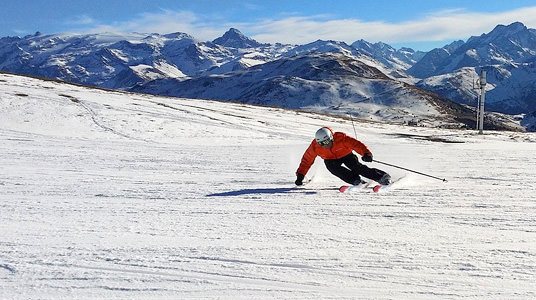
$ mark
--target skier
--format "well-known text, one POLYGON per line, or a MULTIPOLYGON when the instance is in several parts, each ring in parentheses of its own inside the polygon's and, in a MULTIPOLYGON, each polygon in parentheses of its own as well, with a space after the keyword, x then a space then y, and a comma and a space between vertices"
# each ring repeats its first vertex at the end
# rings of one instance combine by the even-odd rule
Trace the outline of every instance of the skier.
POLYGON ((317 156, 319 156, 323 159, 327 169, 333 174, 351 185, 359 185, 364 183, 360 176, 376 181, 381 185, 389 185, 391 182, 391 176, 382 170, 367 167, 359 162, 358 157, 352 152, 354 151, 361 155, 361 159, 365 162, 373 162, 373 155, 366 145, 342 132, 333 132, 331 128, 327 127, 322 127, 316 132, 315 137, 305 152, 296 173, 297 178, 295 184, 299 186, 303 184, 304 178, 317 156))

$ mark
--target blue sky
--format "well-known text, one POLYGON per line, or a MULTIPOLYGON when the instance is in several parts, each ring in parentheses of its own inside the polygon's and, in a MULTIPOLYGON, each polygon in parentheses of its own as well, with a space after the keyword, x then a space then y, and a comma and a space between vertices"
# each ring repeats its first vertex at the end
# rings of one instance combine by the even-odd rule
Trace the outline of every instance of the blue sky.
POLYGON ((1 0, 0 19, 0 36, 22 36, 39 31, 45 34, 69 32, 75 33, 118 32, 166 33, 185 32, 202 41, 211 40, 220 36, 231 27, 237 28, 245 34, 261 42, 301 44, 312 42, 318 39, 343 41, 349 43, 362 39, 372 42, 385 42, 397 48, 404 46, 420 50, 429 50, 459 39, 465 40, 471 36, 489 32, 498 24, 506 25, 516 21, 523 22, 528 28, 536 28, 536 5, 535 1, 511 0, 463 1, 417 0, 399 1, 321 0, 187 0, 129 0, 1 0))

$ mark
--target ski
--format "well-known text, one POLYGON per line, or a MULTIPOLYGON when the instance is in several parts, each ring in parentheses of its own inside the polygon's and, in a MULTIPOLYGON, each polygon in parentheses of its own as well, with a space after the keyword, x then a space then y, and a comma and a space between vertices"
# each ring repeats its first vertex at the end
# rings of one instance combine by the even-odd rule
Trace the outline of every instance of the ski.
POLYGON ((348 190, 352 187, 348 185, 344 185, 340 187, 339 190, 341 193, 344 193, 348 191, 348 190))
POLYGON ((344 193, 358 190, 362 190, 367 188, 370 186, 370 182, 366 183, 365 183, 357 185, 343 185, 339 188, 339 192, 344 193))
POLYGON ((389 190, 394 186, 392 185, 398 185, 398 181, 405 177, 400 177, 393 181, 388 185, 382 185, 378 183, 373 181, 367 182, 367 183, 354 186, 352 185, 344 185, 339 188, 340 193, 344 193, 357 190, 368 190, 368 191, 372 190, 372 192, 379 193, 387 192, 389 190))
POLYGON ((378 184, 376 185, 372 188, 373 192, 377 193, 382 192, 384 192, 388 190, 392 185, 393 184, 388 185, 384 185, 378 184))
MULTIPOLYGON (((343 185, 339 187, 339 192, 344 193, 350 192, 358 190, 367 190, 368 186, 364 185, 355 186, 351 185, 343 185)), ((371 189, 373 192, 378 193, 388 191, 391 185, 385 185, 375 184, 371 189)))
POLYGON ((373 192, 377 193, 381 193, 386 192, 393 188, 393 186, 397 186, 397 189, 400 185, 400 181, 406 177, 404 176, 403 176, 391 181, 390 184, 386 185, 384 185, 377 183, 373 188, 373 192))

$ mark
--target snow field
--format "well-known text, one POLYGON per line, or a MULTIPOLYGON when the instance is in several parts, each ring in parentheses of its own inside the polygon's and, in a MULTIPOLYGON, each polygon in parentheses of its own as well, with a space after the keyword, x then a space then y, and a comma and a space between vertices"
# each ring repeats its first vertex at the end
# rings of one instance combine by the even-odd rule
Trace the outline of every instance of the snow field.
POLYGON ((472 132, 403 127, 372 123, 355 123, 357 137, 369 146, 377 159, 448 179, 447 183, 377 164, 370 165, 389 171, 395 178, 402 177, 397 187, 384 194, 365 192, 341 194, 337 191, 342 182, 328 173, 319 158, 310 172, 313 181, 301 189, 293 186, 294 174, 302 154, 317 128, 326 125, 353 135, 352 122, 319 115, 227 103, 115 93, 0 74, 0 237, 0 298, 7 299, 275 299, 532 299, 536 297, 536 205, 534 201, 536 135, 517 133, 488 133, 480 137, 472 132))

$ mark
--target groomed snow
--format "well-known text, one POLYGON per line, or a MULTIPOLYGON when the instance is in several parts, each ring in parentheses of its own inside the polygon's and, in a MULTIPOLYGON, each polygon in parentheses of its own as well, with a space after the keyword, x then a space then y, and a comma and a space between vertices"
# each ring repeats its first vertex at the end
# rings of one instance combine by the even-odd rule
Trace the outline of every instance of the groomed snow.
POLYGON ((312 183, 297 189, 292 182, 302 154, 317 128, 326 125, 354 136, 353 122, 319 115, 237 104, 109 92, 10 75, 0 74, 0 299, 436 299, 536 299, 536 159, 536 138, 534 134, 489 132, 480 136, 471 131, 452 131, 384 125, 375 123, 355 123, 355 134, 372 149, 376 159, 448 179, 447 183, 374 163, 369 165, 384 169, 400 180, 388 193, 379 194, 363 191, 341 195, 336 189, 343 183, 328 173, 319 158, 308 175, 312 183))

